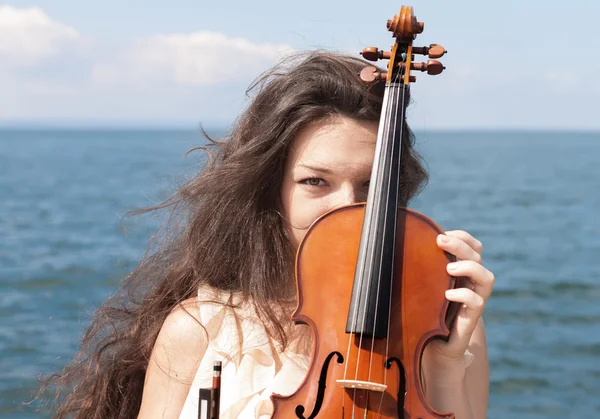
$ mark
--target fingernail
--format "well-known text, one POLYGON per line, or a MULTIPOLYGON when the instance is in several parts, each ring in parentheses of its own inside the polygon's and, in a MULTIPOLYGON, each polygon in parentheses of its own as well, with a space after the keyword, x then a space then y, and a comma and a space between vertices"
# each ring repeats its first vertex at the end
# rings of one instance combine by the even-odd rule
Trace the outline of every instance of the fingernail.
POLYGON ((443 243, 448 243, 448 241, 449 241, 447 236, 445 235, 440 234, 438 237, 440 242, 443 243))
POLYGON ((456 270, 457 266, 457 263, 456 262, 452 262, 447 265, 448 270, 452 271, 456 270))

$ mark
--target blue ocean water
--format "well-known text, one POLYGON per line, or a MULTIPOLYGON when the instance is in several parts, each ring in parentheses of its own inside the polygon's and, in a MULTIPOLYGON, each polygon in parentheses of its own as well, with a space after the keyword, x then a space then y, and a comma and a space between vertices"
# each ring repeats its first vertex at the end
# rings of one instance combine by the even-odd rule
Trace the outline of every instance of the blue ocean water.
MULTIPOLYGON (((600 134, 523 132, 418 132, 418 146, 427 162, 431 176, 430 184, 412 206, 435 220, 444 229, 465 229, 484 242, 484 262, 497 276, 496 288, 484 314, 490 355, 491 379, 489 418, 552 419, 600 417, 600 193, 600 134)), ((130 209, 152 205, 163 198, 202 164, 200 153, 181 158, 190 149, 205 142, 198 131, 0 130, 0 417, 15 419, 48 417, 22 404, 33 397, 37 388, 36 375, 60 369, 73 355, 94 309, 117 287, 119 280, 133 268, 146 250, 147 240, 159 221, 148 216, 124 220, 126 232, 121 228, 121 216, 130 209)))

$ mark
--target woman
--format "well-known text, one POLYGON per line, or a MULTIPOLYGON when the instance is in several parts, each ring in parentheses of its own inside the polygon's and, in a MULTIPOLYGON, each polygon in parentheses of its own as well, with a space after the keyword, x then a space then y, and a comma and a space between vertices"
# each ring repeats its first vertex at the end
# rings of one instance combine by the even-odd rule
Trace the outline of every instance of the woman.
MULTIPOLYGON (((227 141, 204 148, 211 157, 202 172, 162 205, 147 210, 171 207, 183 222, 176 223, 161 249, 143 260, 126 280, 120 292, 99 309, 83 341, 79 356, 60 374, 47 383, 58 385, 57 419, 71 415, 80 418, 196 418, 198 388, 209 385, 213 359, 223 360, 222 418, 269 417, 271 412, 270 393, 292 393, 301 382, 309 362, 312 344, 304 326, 293 326, 288 318, 295 307, 294 254, 312 221, 331 208, 366 200, 382 98, 382 85, 367 87, 357 76, 366 63, 358 59, 327 53, 312 53, 275 68, 252 86, 259 92, 237 122, 227 141)), ((449 274, 470 277, 470 287, 447 291, 447 300, 463 303, 448 342, 435 341, 428 346, 422 361, 427 400, 439 411, 454 411, 457 419, 485 418, 489 377, 484 328, 481 315, 493 286, 493 275, 481 265, 481 243, 464 231, 451 231, 438 238, 438 246, 461 260, 448 266, 449 274)), ((414 149, 412 134, 407 132, 403 141, 402 201, 408 202, 426 181, 426 174, 414 149)))

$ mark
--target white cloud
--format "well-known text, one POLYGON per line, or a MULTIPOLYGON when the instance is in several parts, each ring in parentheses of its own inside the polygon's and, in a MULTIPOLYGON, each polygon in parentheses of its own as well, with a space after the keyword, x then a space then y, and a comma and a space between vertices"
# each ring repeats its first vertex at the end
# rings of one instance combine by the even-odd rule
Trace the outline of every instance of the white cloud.
POLYGON ((53 20, 39 8, 19 9, 9 6, 0 6, 0 63, 6 67, 31 67, 39 64, 46 59, 58 55, 80 40, 81 36, 75 29, 53 20))
POLYGON ((0 121, 26 119, 139 120, 172 119, 207 120, 232 118, 244 100, 243 90, 249 81, 293 50, 287 45, 271 43, 258 43, 242 38, 229 37, 225 34, 203 31, 179 34, 161 34, 133 41, 123 40, 121 44, 108 43, 101 39, 90 39, 76 29, 53 19, 41 9, 0 6, 0 121))
MULTIPOLYGON (((152 124, 156 121, 201 121, 208 124, 232 119, 244 106, 244 89, 251 80, 293 50, 290 46, 276 43, 261 43, 220 33, 204 31, 174 34, 159 34, 136 40, 97 37, 92 40, 86 36, 85 27, 70 27, 70 23, 58 21, 39 8, 22 8, 0 5, 0 120, 95 121, 139 121, 152 124)), ((595 76, 598 67, 593 64, 564 74, 548 71, 508 72, 492 60, 461 63, 448 61, 448 72, 424 83, 425 75, 417 75, 419 81, 414 87, 414 105, 410 110, 415 126, 463 127, 507 126, 516 127, 588 127, 598 129, 598 119, 594 115, 600 84, 595 76), (558 100, 575 104, 567 107, 555 106, 558 100)))
POLYGON ((137 41, 123 52, 118 59, 96 66, 93 73, 93 79, 99 83, 162 82, 172 82, 185 85, 206 85, 215 84, 253 77, 280 59, 294 50, 285 44, 258 44, 242 38, 232 38, 220 33, 201 31, 196 33, 158 35, 137 41))

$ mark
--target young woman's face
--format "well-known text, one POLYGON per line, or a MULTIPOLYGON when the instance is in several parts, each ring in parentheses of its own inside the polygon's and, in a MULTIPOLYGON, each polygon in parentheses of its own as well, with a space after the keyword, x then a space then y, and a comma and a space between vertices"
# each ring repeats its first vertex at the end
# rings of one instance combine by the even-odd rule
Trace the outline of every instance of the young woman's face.
POLYGON ((334 208, 358 202, 366 201, 377 136, 377 123, 360 121, 343 117, 337 117, 313 123, 301 130, 291 145, 290 154, 285 168, 281 194, 282 209, 288 231, 292 239, 293 244, 297 248, 311 224, 321 215, 334 208))

